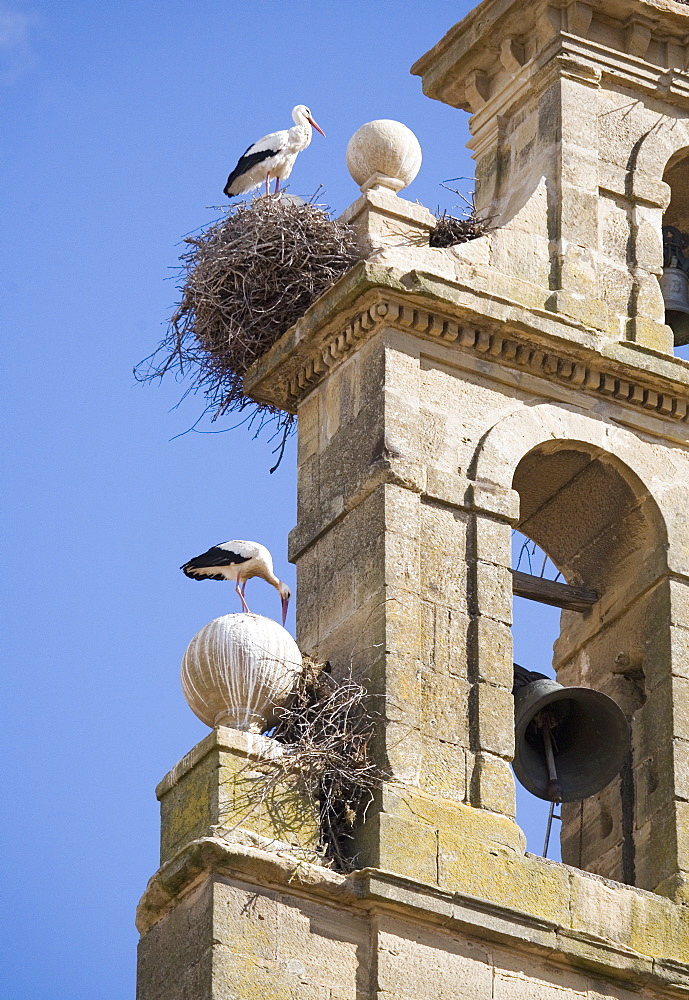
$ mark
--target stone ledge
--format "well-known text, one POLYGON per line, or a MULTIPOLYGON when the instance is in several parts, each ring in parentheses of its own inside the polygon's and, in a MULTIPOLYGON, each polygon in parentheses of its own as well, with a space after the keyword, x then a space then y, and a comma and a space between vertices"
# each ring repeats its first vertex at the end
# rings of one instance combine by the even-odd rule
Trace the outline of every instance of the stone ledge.
POLYGON ((459 892, 451 892, 380 869, 362 869, 346 877, 320 866, 300 861, 286 853, 275 853, 205 837, 189 844, 151 879, 137 910, 137 927, 142 935, 207 877, 231 878, 327 903, 332 906, 379 913, 395 913, 415 922, 465 934, 475 939, 504 944, 621 983, 648 986, 668 996, 689 996, 689 909, 648 892, 622 885, 552 862, 526 855, 523 861, 558 870, 569 882, 569 896, 557 919, 550 919, 459 892), (586 906, 603 907, 601 894, 605 892, 610 926, 615 928, 617 939, 583 929, 594 925, 586 906), (637 910, 635 926, 625 935, 623 915, 631 907, 637 910), (640 941, 646 951, 637 950, 640 941))
POLYGON ((246 374, 245 391, 255 399, 296 413, 299 403, 333 370, 340 365, 371 336, 384 329, 398 329, 490 363, 533 374, 545 380, 571 386, 598 398, 611 398, 627 407, 685 424, 689 421, 689 363, 625 341, 593 347, 597 333, 559 314, 527 308, 418 271, 402 274, 363 261, 322 297, 246 374))
POLYGON ((185 774, 192 770, 203 758, 216 749, 230 752, 249 759, 273 759, 280 756, 283 752, 280 744, 268 737, 220 726, 208 733, 206 737, 193 747, 164 777, 156 787, 155 794, 159 800, 179 783, 185 774))
POLYGON ((346 877, 328 869, 297 858, 288 851, 269 851, 247 845, 231 843, 216 837, 203 837, 187 844, 151 878, 137 908, 136 927, 143 935, 205 878, 212 874, 241 879, 252 883, 290 889, 295 892, 304 891, 320 898, 326 896, 334 902, 342 895, 350 892, 346 877))
MULTIPOLYGON (((631 949, 590 934, 565 928, 553 921, 543 920, 520 911, 461 894, 429 894, 391 872, 364 870, 355 874, 364 883, 364 891, 359 898, 362 905, 378 910, 380 904, 411 912, 424 921, 439 924, 449 930, 457 930, 478 939, 520 948, 547 958, 558 957, 559 961, 603 976, 639 986, 645 984, 668 986, 684 995, 686 991, 673 980, 664 979, 655 973, 654 960, 631 949)), ((676 964, 675 974, 682 970, 684 979, 689 971, 685 966, 676 964)))

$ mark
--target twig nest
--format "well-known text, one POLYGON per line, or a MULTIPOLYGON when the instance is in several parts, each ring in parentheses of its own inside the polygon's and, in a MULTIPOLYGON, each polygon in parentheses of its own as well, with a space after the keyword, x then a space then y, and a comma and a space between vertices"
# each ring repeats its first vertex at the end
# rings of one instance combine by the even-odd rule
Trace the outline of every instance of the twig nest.
POLYGON ((166 336, 156 351, 135 369, 139 381, 158 379, 170 371, 180 378, 190 377, 188 391, 202 393, 213 419, 228 413, 244 413, 256 432, 266 421, 277 425, 278 435, 288 433, 296 417, 269 404, 256 402, 243 394, 243 378, 249 368, 303 315, 310 305, 363 256, 355 229, 332 217, 323 207, 283 193, 281 198, 265 197, 232 206, 203 231, 184 240, 188 248, 181 258, 181 300, 172 318, 166 336))
POLYGON ((286 630, 276 622, 260 615, 241 613, 222 616, 205 625, 192 639, 183 657, 181 675, 183 693, 192 710, 208 727, 227 726, 238 730, 259 733, 270 727, 277 708, 288 698, 295 682, 302 670, 302 656, 294 640, 286 630))
POLYGON ((464 218, 456 218, 444 212, 438 216, 436 226, 430 233, 428 241, 429 245, 434 248, 446 248, 461 244, 481 237, 487 234, 490 230, 488 222, 477 218, 472 208, 471 214, 464 218))
POLYGON ((422 160, 422 152, 418 139, 408 127, 398 121, 384 119, 369 122, 360 127, 350 139, 346 152, 346 161, 350 174, 363 191, 386 189, 396 192, 409 185, 418 174, 422 160))

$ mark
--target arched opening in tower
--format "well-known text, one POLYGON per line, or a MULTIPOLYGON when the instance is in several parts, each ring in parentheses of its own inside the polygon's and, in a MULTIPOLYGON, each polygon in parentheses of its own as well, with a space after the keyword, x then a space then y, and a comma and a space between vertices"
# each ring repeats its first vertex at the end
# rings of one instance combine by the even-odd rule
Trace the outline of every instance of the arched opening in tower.
MULTIPOLYGON (((556 680, 553 664, 553 648, 560 631, 560 611, 557 607, 514 594, 513 605, 513 661, 528 670, 541 673, 556 680)), ((545 800, 534 796, 517 780, 516 787, 517 821, 527 837, 527 850, 535 854, 545 853, 552 860, 561 860, 559 826, 556 818, 546 853, 545 842, 551 804, 545 800)), ((534 577, 538 580, 555 581, 562 580, 562 576, 542 548, 516 528, 512 537, 512 565, 514 572, 534 577)))
POLYGON ((689 360, 689 149, 682 149, 670 157, 662 179, 671 187, 671 199, 663 217, 663 272, 661 283, 666 311, 666 321, 673 331, 676 355, 689 360))
MULTIPOLYGON (((620 772, 597 793, 562 805, 561 857, 566 863, 626 883, 654 889, 659 881, 658 846, 653 844, 654 831, 662 828, 662 811, 670 806, 659 785, 665 757, 672 752, 672 740, 663 741, 662 732, 670 732, 662 686, 670 676, 669 621, 667 613, 666 532, 657 505, 640 480, 612 454, 581 442, 549 441, 529 452, 517 466, 512 484, 521 497, 518 533, 535 546, 527 574, 537 578, 541 565, 552 567, 548 611, 524 613, 515 599, 515 660, 525 668, 554 676, 560 684, 594 689, 610 697, 620 707, 631 729, 631 741, 625 745, 620 772), (537 634, 533 661, 521 662, 525 633, 537 634), (565 598, 574 587, 593 602, 574 608, 565 598), (564 595, 558 610, 558 585, 564 595)), ((538 585, 515 577, 515 594, 524 593, 539 604, 538 585)), ((582 767, 595 769, 599 762, 582 746, 582 767)), ((605 755, 605 744, 596 754, 605 755)))

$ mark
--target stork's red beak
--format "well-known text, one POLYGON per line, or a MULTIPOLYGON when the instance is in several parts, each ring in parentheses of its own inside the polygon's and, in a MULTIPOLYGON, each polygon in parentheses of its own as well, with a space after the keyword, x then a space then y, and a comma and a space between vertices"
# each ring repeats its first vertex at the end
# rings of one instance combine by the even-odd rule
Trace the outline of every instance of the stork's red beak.
POLYGON ((310 117, 306 120, 308 120, 312 127, 318 131, 325 138, 325 134, 315 121, 311 118, 310 117))
POLYGON ((284 628, 286 620, 289 602, 289 598, 282 598, 282 624, 284 628))

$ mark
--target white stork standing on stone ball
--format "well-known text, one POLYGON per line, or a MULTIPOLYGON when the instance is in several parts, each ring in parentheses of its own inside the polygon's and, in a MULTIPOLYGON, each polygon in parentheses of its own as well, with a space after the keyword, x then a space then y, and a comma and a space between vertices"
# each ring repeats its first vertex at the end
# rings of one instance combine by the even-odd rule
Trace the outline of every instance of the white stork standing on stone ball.
POLYGON ((236 581, 235 589, 240 598, 244 612, 251 613, 244 597, 246 582, 253 577, 259 576, 277 589, 282 600, 282 623, 284 627, 291 592, 289 587, 274 575, 272 557, 268 549, 260 543, 242 540, 232 540, 215 545, 204 553, 189 560, 180 568, 188 577, 199 580, 206 579, 236 581))
POLYGON ((280 181, 285 181, 290 175, 298 153, 310 144, 312 137, 312 127, 325 137, 324 133, 314 120, 309 109, 303 105, 296 105, 291 113, 295 124, 292 128, 271 133, 258 140, 246 150, 229 176, 223 192, 230 198, 250 191, 264 183, 268 196, 270 180, 275 179, 274 194, 278 193, 280 181))

